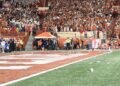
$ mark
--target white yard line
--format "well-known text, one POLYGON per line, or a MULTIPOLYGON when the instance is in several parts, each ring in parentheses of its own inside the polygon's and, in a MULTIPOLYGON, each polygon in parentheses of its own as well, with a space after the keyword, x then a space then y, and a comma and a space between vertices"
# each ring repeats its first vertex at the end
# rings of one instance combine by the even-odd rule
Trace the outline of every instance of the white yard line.
POLYGON ((25 70, 31 67, 32 66, 0 66, 0 71, 1 69, 4 70, 25 70))
POLYGON ((6 57, 8 58, 0 58, 0 60, 8 60, 6 61, 11 60, 45 60, 47 58, 24 58, 26 57, 22 58, 17 58, 19 57, 15 58, 11 57, 12 58, 6 57))
POLYGON ((100 56, 106 54, 106 51, 105 53, 94 56, 92 56, 88 58, 84 58, 84 59, 73 62, 72 62, 68 64, 63 65, 58 67, 53 68, 45 71, 34 74, 33 74, 29 76, 20 78, 20 79, 15 80, 2 84, 0 84, 0 86, 6 86, 17 82, 31 78, 45 73, 55 70, 61 68, 65 67, 69 65, 77 63, 88 59, 94 58, 98 56, 100 56))
POLYGON ((7 61, 0 61, 0 65, 1 64, 7 63, 7 61))
POLYGON ((8 64, 6 65, 11 64, 17 64, 15 65, 19 64, 24 65, 22 64, 27 65, 31 65, 42 64, 46 64, 51 62, 53 61, 40 60, 35 60, 37 61, 25 62, 14 62, 4 61, 0 61, 0 65, 3 64, 8 64))
POLYGON ((26 57, 28 58, 23 57, 25 58, 17 58, 19 57, 15 58, 11 57, 0 58, 0 60, 2 59, 3 60, 7 60, 5 61, 0 61, 0 66, 2 64, 44 64, 51 63, 57 61, 59 61, 67 59, 76 57, 81 56, 86 54, 71 54, 69 55, 65 55, 61 56, 63 55, 56 57, 58 56, 52 55, 54 56, 50 55, 52 56, 48 58, 44 57, 46 58, 35 58, 37 57, 31 58, 26 57), (29 59, 32 61, 27 62, 21 61, 23 62, 16 61, 19 59, 23 59, 21 60, 25 59, 29 59), (17 60, 14 62, 9 61, 12 59, 13 60, 17 60))

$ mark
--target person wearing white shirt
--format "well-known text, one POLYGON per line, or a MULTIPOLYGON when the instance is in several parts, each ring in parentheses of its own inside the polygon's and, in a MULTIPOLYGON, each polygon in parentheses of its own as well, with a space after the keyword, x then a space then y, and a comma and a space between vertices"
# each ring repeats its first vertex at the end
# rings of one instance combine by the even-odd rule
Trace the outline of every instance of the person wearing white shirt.
POLYGON ((5 42, 4 39, 1 43, 2 49, 3 54, 4 53, 5 47, 5 42))

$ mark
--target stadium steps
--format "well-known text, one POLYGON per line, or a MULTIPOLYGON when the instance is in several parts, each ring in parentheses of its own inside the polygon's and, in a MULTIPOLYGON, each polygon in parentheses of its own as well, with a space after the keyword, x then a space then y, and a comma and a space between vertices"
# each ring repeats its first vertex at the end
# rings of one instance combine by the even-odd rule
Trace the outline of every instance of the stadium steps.
POLYGON ((32 45, 34 38, 31 33, 28 40, 28 41, 25 47, 25 50, 28 51, 32 51, 32 45))

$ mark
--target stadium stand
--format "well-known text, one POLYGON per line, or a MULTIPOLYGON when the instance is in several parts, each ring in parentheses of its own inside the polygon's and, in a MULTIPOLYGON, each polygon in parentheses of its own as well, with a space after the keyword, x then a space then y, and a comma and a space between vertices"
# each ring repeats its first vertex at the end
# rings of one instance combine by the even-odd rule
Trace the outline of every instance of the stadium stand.
MULTIPOLYGON (((120 41, 119 43, 120 36, 120 32, 119 27, 120 29, 119 22, 120 18, 118 9, 114 8, 113 6, 119 6, 118 2, 115 0, 38 0, 40 1, 36 0, 31 1, 28 3, 24 0, 20 2, 16 0, 14 1, 6 1, 2 2, 4 7, 0 8, 0 29, 1 45, 3 40, 5 43, 2 44, 5 45, 6 42, 9 45, 9 41, 14 39, 16 45, 22 45, 22 48, 24 49, 28 41, 30 34, 34 35, 33 36, 33 37, 43 32, 50 32, 58 38, 57 41, 59 45, 58 46, 60 50, 60 46, 66 46, 66 40, 68 39, 72 40, 70 42, 70 46, 78 44, 80 46, 75 48, 80 48, 84 46, 86 47, 90 44, 92 43, 91 39, 95 40, 99 39, 103 42, 101 44, 105 42, 107 45, 114 45, 119 47, 113 47, 116 48, 120 47, 120 41), (48 5, 49 9, 47 12, 42 10, 38 12, 38 7, 44 7, 48 5), (73 42, 73 39, 78 41, 76 42, 78 43, 73 42), (79 34, 80 38, 78 38, 78 34, 79 34), (68 34, 66 35, 62 36, 64 35, 62 34, 68 34), (83 34, 82 37, 80 35, 83 34), (111 41, 109 42, 107 43, 107 41, 111 41), (77 34, 74 36, 72 35, 77 34)), ((33 44, 34 44, 38 43, 34 39, 33 44)), ((49 40, 45 40, 42 42, 46 42, 42 44, 44 44, 49 40)), ((17 48, 13 50, 23 50, 17 48)), ((54 40, 50 40, 53 42, 54 44, 54 40)), ((37 49, 39 48, 35 48, 33 49, 37 49)), ((101 46, 103 45, 98 45, 101 46)))

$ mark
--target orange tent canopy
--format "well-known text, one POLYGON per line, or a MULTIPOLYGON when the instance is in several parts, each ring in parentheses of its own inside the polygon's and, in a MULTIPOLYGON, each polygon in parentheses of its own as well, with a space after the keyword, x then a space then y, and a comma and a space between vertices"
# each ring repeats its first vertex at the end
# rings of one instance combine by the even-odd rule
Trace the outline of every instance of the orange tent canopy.
POLYGON ((34 37, 37 39, 44 38, 42 39, 53 38, 57 38, 50 33, 48 32, 44 32, 34 37))

